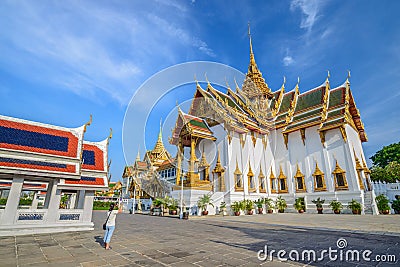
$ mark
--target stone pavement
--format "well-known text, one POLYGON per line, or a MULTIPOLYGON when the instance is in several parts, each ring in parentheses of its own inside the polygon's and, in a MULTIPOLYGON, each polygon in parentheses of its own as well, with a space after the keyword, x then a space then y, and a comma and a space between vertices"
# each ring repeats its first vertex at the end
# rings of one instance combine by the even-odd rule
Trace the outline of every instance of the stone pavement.
POLYGON ((100 227, 105 219, 105 212, 93 211, 93 218, 95 225, 95 231, 32 235, 0 238, 0 266, 166 266, 284 266, 309 264, 319 266, 399 266, 400 248, 399 216, 361 216, 301 214, 284 214, 241 216, 237 217, 231 216, 223 217, 213 216, 183 220, 172 218, 141 215, 119 214, 117 220, 117 228, 111 242, 112 250, 106 251, 102 246, 103 231, 100 227), (267 246, 273 250, 310 249, 319 250, 330 247, 335 247, 339 237, 345 238, 351 249, 369 249, 375 254, 386 254, 395 255, 396 261, 388 263, 376 262, 336 262, 325 258, 318 262, 303 261, 299 263, 295 262, 261 261, 257 259, 257 252, 267 246), (334 231, 334 227, 347 230, 334 231), (322 226, 331 230, 318 229, 322 226), (375 234, 363 233, 369 231, 375 234))
MULTIPOLYGON (((362 215, 342 214, 338 215, 332 214, 309 214, 305 213, 301 214, 297 213, 289 213, 277 214, 273 214, 246 216, 214 216, 215 220, 222 221, 242 222, 242 221, 272 225, 294 226, 298 228, 308 228, 324 230, 331 230, 335 231, 340 230, 354 232, 361 232, 391 235, 396 235, 400 236, 400 215, 362 215)), ((192 219, 200 220, 211 219, 204 216, 195 216, 190 218, 192 219)))

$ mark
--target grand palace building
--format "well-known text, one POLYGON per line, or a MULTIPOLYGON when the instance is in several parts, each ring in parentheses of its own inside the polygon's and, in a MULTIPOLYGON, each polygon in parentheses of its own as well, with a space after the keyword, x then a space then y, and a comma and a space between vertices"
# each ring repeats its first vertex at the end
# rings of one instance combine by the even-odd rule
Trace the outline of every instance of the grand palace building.
POLYGON ((274 90, 269 87, 256 63, 250 36, 250 60, 245 78, 241 86, 227 87, 226 91, 218 90, 209 83, 205 86, 196 83, 195 93, 189 110, 185 111, 178 108, 178 116, 169 142, 177 147, 176 157, 172 158, 165 150, 160 137, 154 149, 146 154, 144 161, 136 160, 136 172, 140 167, 147 168, 146 163, 159 170, 158 179, 164 179, 168 172, 163 171, 172 167, 173 183, 170 194, 175 198, 182 198, 186 207, 195 208, 199 198, 205 194, 210 194, 216 208, 208 207, 210 214, 218 212, 218 206, 223 200, 228 206, 235 201, 246 199, 273 198, 282 197, 288 202, 288 210, 293 210, 294 199, 303 198, 308 212, 316 212, 316 207, 311 201, 319 197, 325 200, 326 205, 334 199, 346 204, 353 199, 363 204, 363 213, 376 213, 368 168, 366 164, 362 144, 367 138, 362 121, 351 90, 349 73, 343 84, 331 87, 329 73, 320 86, 306 90, 300 90, 299 81, 293 89, 287 90, 284 82, 280 88, 274 90))

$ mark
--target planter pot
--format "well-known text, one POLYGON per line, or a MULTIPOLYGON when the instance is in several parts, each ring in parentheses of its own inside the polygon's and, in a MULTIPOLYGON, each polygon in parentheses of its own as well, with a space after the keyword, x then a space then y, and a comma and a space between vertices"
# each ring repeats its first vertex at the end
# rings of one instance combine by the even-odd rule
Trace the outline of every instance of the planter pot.
POLYGON ((278 213, 284 213, 284 210, 278 210, 278 213))
POLYGON ((208 211, 206 210, 204 211, 202 211, 202 215, 205 215, 203 216, 208 215, 208 211))
POLYGON ((248 215, 253 215, 253 210, 248 210, 248 214, 247 212, 248 215))
POLYGON ((274 210, 271 209, 267 210, 267 213, 271 213, 270 214, 274 212, 272 211, 274 210))
POLYGON ((171 215, 177 215, 177 210, 172 210, 170 211, 171 215))
POLYGON ((235 213, 234 211, 235 216, 239 216, 240 215, 240 211, 236 211, 235 213))
POLYGON ((334 210, 334 214, 340 214, 342 212, 339 210, 334 210))
POLYGON ((361 211, 357 210, 352 210, 352 213, 357 215, 361 214, 361 211))
POLYGON ((386 215, 390 213, 390 211, 389 210, 385 210, 380 212, 385 215, 386 215))
POLYGON ((298 213, 304 213, 304 210, 300 209, 302 210, 298 210, 298 213))
POLYGON ((263 212, 263 208, 258 208, 258 214, 262 214, 263 212))
POLYGON ((318 214, 323 214, 323 208, 317 208, 318 214))

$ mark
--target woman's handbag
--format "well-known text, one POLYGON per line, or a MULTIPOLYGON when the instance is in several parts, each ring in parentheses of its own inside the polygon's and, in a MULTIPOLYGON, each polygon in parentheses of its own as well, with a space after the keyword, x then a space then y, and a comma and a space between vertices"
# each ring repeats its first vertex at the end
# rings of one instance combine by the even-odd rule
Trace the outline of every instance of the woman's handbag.
POLYGON ((105 223, 103 225, 103 230, 106 230, 106 225, 110 216, 112 212, 111 210, 110 212, 105 223))

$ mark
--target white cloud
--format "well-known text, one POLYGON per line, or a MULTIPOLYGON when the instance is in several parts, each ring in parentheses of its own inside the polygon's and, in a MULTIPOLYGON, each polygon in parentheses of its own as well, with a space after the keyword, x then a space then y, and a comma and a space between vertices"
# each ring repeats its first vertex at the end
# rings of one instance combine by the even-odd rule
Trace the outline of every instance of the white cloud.
POLYGON ((304 28, 310 31, 318 18, 319 6, 320 2, 322 1, 314 0, 292 0, 290 7, 290 8, 292 12, 297 8, 299 8, 302 12, 302 19, 300 24, 300 28, 304 28))
POLYGON ((123 105, 127 104, 132 93, 146 78, 158 70, 154 66, 161 67, 176 63, 181 55, 175 51, 180 45, 191 46, 199 53, 215 56, 214 52, 204 41, 190 33, 189 10, 183 3, 160 0, 156 3, 143 4, 140 10, 131 8, 135 5, 126 4, 127 9, 121 5, 99 5, 95 2, 54 2, 39 4, 28 1, 18 3, 6 2, 0 11, 0 24, 4 25, 0 34, 0 50, 4 52, 0 58, 0 62, 9 69, 14 69, 25 79, 35 80, 51 88, 68 90, 83 97, 94 99, 101 98, 106 99, 111 98, 123 105), (152 17, 148 17, 149 12, 156 12, 152 17))
POLYGON ((287 55, 287 56, 284 57, 282 61, 283 61, 284 66, 288 66, 291 65, 295 62, 293 58, 292 57, 287 55))

